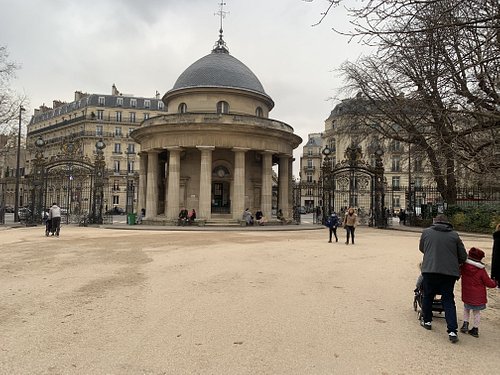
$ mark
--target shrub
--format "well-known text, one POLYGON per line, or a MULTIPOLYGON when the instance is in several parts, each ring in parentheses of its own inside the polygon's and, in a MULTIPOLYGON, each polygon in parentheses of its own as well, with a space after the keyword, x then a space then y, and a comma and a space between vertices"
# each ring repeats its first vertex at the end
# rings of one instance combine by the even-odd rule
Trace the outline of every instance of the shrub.
POLYGON ((449 217, 451 222, 457 230, 470 232, 487 233, 491 233, 495 225, 500 219, 500 205, 479 205, 475 206, 470 206, 466 207, 458 206, 449 206, 446 211, 446 215, 449 217))

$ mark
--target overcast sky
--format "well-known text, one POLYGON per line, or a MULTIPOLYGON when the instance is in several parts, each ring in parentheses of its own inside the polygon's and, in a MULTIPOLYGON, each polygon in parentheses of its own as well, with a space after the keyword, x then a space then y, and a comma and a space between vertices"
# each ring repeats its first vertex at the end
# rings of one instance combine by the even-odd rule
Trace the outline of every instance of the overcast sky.
MULTIPOLYGON (((123 94, 151 97, 158 91, 162 94, 172 88, 177 78, 190 64, 209 53, 218 37, 219 19, 215 14, 219 8, 219 0, 0 0, 0 45, 7 46, 11 59, 22 65, 13 86, 30 98, 30 113, 42 104, 52 106, 52 100, 72 101, 76 90, 100 94, 110 94, 113 82, 123 94)), ((327 0, 316 0, 312 3, 301 0, 225 0, 224 38, 231 54, 250 68, 276 103, 270 117, 288 123, 305 142, 308 133, 324 131, 324 122, 336 102, 327 99, 338 96, 343 83, 335 71, 343 61, 357 59, 363 50, 361 46, 332 31, 332 27, 347 29, 344 9, 336 8, 319 26, 313 27, 329 4, 327 0)), ((294 156, 300 156, 301 146, 294 156)))

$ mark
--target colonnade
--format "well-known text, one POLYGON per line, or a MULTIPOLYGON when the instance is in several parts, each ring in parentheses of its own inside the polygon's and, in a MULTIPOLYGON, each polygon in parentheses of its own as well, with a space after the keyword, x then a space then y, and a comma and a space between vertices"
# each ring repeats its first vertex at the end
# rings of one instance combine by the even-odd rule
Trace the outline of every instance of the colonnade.
MULTIPOLYGON (((158 213, 159 193, 159 155, 162 150, 149 150, 140 152, 140 164, 138 198, 138 210, 146 208, 146 220, 153 220, 157 217, 164 214, 166 220, 173 221, 177 219, 181 201, 180 193, 181 189, 181 153, 185 150, 191 150, 178 147, 168 147, 168 167, 166 203, 165 213, 158 213)), ((238 147, 231 148, 234 155, 232 166, 232 190, 231 211, 233 219, 240 219, 245 207, 245 200, 249 190, 246 167, 246 153, 251 149, 238 147)), ((200 153, 198 204, 198 218, 211 219, 213 154, 215 147, 211 146, 196 146, 200 153)), ((266 218, 272 216, 273 155, 277 153, 269 150, 260 150, 261 160, 260 208, 266 218)), ((289 185, 291 178, 290 174, 292 161, 291 155, 280 154, 278 164, 278 208, 282 210, 285 215, 289 214, 290 204, 290 194, 289 185)))

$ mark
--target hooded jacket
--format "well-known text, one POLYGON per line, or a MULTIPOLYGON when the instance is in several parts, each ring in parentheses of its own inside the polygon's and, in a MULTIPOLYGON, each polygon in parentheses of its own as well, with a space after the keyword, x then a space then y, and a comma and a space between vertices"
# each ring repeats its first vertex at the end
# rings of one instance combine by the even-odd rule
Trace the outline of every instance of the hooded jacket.
POLYGON ((461 267, 462 302, 474 306, 479 306, 487 303, 487 296, 486 287, 495 288, 497 283, 488 276, 483 263, 469 259, 461 267))
POLYGON ((459 266, 467 260, 467 253, 462 241, 450 223, 440 222, 436 222, 422 232, 419 245, 419 249, 423 254, 422 269, 422 273, 430 273, 447 275, 456 277, 458 279, 460 276, 459 266))

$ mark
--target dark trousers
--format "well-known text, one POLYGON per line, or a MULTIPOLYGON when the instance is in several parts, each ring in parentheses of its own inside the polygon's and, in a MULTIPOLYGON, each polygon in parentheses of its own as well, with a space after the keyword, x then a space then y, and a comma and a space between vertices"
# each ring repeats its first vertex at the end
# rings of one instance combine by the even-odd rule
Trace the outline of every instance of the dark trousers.
POLYGON ((52 234, 56 233, 56 236, 59 236, 60 229, 61 217, 53 217, 51 220, 51 230, 52 234))
POLYGON ((337 242, 338 242, 337 231, 337 227, 332 227, 334 228, 329 228, 329 240, 331 243, 332 239, 332 233, 334 234, 336 241, 337 242))
POLYGON ((445 318, 447 323, 447 332, 457 332, 458 327, 456 309, 454 297, 454 286, 457 278, 453 276, 440 274, 427 273, 423 273, 423 289, 422 314, 424 322, 432 322, 432 303, 438 293, 441 295, 441 299, 445 314, 445 318))
POLYGON ((350 235, 352 238, 352 242, 354 245, 354 235, 355 227, 353 226, 345 226, 346 231, 347 235, 346 243, 350 243, 349 242, 350 235))

